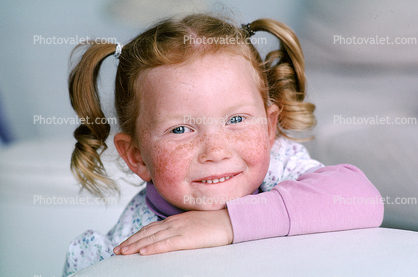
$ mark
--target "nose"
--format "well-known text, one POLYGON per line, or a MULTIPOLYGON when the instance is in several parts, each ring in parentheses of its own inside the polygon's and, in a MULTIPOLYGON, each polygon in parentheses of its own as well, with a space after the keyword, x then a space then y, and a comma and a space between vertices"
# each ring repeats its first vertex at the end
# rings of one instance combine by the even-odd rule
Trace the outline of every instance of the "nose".
POLYGON ((225 159, 231 158, 232 154, 231 150, 229 148, 227 140, 222 134, 213 134, 207 135, 202 139, 202 149, 198 156, 199 163, 214 162, 219 162, 225 159))

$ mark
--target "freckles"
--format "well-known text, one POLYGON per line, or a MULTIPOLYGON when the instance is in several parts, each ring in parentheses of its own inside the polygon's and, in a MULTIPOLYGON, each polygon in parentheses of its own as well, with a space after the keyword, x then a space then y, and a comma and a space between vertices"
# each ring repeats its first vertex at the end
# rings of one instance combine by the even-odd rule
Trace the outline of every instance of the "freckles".
POLYGON ((155 144, 151 146, 151 151, 152 155, 151 157, 153 165, 153 171, 154 169, 153 176, 158 175, 167 170, 168 166, 168 161, 167 152, 161 147, 155 144))
POLYGON ((174 182, 178 179, 184 178, 184 175, 188 172, 190 164, 193 158, 193 154, 198 144, 197 140, 193 140, 188 142, 179 144, 180 145, 166 144, 161 145, 153 144, 153 150, 154 176, 158 176, 159 181, 168 182, 174 182))
POLYGON ((231 140, 236 144, 239 151, 244 155, 248 162, 253 163, 260 163, 260 160, 264 160, 265 158, 269 156, 268 139, 268 135, 257 127, 253 127, 249 132, 241 133, 236 134, 231 140))

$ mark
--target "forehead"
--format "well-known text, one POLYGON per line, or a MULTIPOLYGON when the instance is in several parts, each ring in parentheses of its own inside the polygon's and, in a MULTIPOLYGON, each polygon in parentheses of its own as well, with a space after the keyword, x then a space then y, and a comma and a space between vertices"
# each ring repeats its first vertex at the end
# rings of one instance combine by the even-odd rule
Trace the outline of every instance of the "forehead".
POLYGON ((232 55, 221 53, 219 54, 209 54, 191 61, 178 65, 167 65, 156 67, 149 71, 143 81, 141 99, 141 112, 151 106, 155 109, 159 109, 161 105, 165 105, 168 102, 177 100, 186 97, 191 100, 199 100, 203 96, 221 97, 227 101, 229 96, 236 97, 238 93, 241 97, 257 98, 260 94, 257 88, 255 80, 258 77, 256 71, 250 62, 241 55, 232 55))

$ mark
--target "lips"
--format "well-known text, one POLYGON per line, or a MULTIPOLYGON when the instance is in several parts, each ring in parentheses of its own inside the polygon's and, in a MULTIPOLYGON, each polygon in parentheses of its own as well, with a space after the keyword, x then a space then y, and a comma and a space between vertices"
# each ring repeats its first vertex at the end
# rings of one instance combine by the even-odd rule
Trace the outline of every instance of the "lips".
POLYGON ((214 184, 223 182, 239 174, 239 172, 235 173, 228 173, 220 175, 214 175, 210 176, 194 181, 195 182, 199 182, 209 184, 214 184))

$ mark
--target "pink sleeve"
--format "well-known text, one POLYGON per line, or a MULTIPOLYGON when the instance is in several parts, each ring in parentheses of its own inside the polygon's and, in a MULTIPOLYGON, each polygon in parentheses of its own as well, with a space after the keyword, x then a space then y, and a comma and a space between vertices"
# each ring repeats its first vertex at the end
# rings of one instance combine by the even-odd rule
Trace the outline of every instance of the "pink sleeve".
POLYGON ((271 237, 303 234, 351 229, 377 227, 383 222, 383 202, 378 191, 361 171, 354 166, 345 164, 320 168, 314 172, 301 175, 296 181, 283 181, 276 185, 271 191, 245 197, 227 202, 227 207, 233 229, 234 238, 233 243, 271 237))

